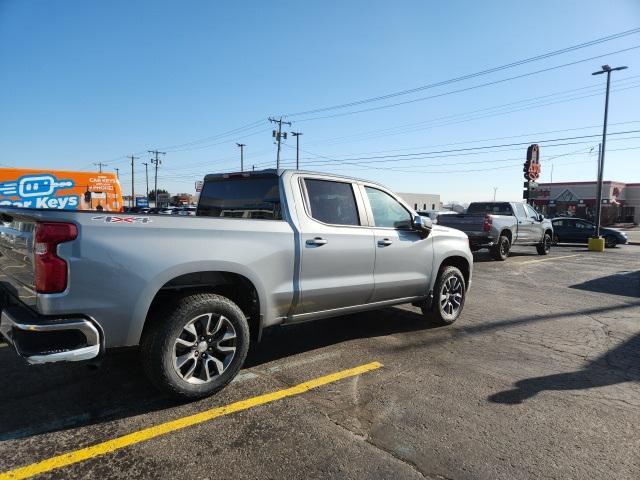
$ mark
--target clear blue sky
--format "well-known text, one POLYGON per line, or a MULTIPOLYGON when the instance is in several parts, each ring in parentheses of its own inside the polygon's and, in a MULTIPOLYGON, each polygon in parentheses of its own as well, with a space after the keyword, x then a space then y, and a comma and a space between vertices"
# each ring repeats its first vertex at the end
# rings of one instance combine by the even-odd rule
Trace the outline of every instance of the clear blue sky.
MULTIPOLYGON (((193 192, 193 183, 207 172, 239 170, 238 142, 246 143, 246 165, 275 165, 275 151, 266 117, 315 109, 382 95, 453 78, 639 27, 640 4, 637 0, 597 1, 397 1, 213 2, 115 1, 108 2, 0 0, 0 163, 13 166, 92 170, 94 162, 107 162, 107 171, 119 167, 125 192, 130 192, 127 155, 140 152, 136 167, 136 190, 143 191, 145 150, 159 148, 168 151, 159 174, 159 185, 173 192, 193 192), (216 138, 232 129, 255 123, 254 127, 216 138)), ((404 157, 397 155, 600 134, 604 100, 604 76, 589 75, 605 63, 631 67, 615 75, 610 114, 610 132, 640 130, 640 48, 506 82, 387 108, 324 119, 310 119, 435 95, 640 45, 640 33, 580 50, 457 83, 350 108, 290 117, 301 136, 302 166, 379 180, 398 191, 440 193, 444 200, 468 201, 489 198, 498 186, 498 198, 519 198, 523 179, 519 161, 524 158, 526 146, 404 157)), ((589 180, 595 178, 596 158, 589 150, 599 142, 595 137, 574 145, 542 146, 543 181, 549 181, 553 161, 554 180, 589 180)), ((640 183, 640 132, 609 137, 605 178, 640 183)), ((282 152, 285 166, 295 158, 295 140, 289 139, 282 152)))

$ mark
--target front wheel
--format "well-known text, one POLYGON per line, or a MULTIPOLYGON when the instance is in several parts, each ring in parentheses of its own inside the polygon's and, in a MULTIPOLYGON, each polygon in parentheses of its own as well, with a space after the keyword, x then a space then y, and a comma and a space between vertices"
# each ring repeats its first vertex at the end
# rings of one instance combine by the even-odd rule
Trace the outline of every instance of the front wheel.
POLYGON ((434 287, 434 298, 431 307, 422 306, 422 314, 431 322, 438 325, 449 325, 454 323, 459 317, 464 307, 466 292, 466 285, 464 276, 458 268, 451 266, 446 266, 439 274, 434 287))
POLYGON ((552 240, 551 241, 551 236, 547 233, 545 233, 541 243, 536 246, 537 252, 540 255, 548 255, 550 252, 552 240))
POLYGON ((227 298, 213 294, 199 293, 180 298, 174 308, 166 316, 158 315, 143 336, 141 344, 142 365, 151 382, 159 389, 181 399, 190 400, 209 396, 226 386, 237 374, 245 360, 249 346, 249 330, 247 320, 238 306, 227 298))

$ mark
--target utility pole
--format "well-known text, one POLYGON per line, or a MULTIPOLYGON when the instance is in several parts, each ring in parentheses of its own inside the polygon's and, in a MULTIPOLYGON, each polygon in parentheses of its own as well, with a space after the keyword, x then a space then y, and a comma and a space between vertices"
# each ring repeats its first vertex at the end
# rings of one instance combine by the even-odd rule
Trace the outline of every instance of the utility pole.
POLYGON ((147 201, 148 203, 149 195, 149 190, 148 171, 148 167, 149 163, 147 162, 142 162, 142 163, 145 167, 146 186, 146 195, 147 201))
POLYGON ((304 135, 300 132, 291 132, 291 133, 296 139, 296 170, 300 169, 299 168, 299 136, 304 135))
POLYGON ((283 121, 281 116, 277 121, 274 117, 269 117, 269 121, 278 125, 277 130, 273 130, 272 135, 276 140, 277 146, 277 151, 276 168, 279 169, 280 167, 280 162, 281 140, 282 138, 287 139, 287 133, 282 131, 282 123, 291 127, 292 123, 283 121))
POLYGON ((102 173, 102 167, 105 166, 109 166, 105 163, 99 162, 93 164, 99 167, 99 172, 102 173))
POLYGON ((129 206, 135 206, 135 200, 134 173, 134 160, 139 158, 132 155, 131 155, 127 157, 131 160, 131 189, 132 187, 131 194, 131 205, 129 206))
POLYGON ((235 144, 240 148, 241 166, 241 173, 244 169, 243 168, 243 151, 246 144, 238 143, 235 144))
POLYGON ((154 205, 157 209, 158 205, 158 190, 157 181, 158 171, 158 167, 161 162, 159 159, 159 155, 166 155, 166 152, 161 152, 157 150, 152 150, 154 151, 149 150, 148 153, 155 155, 155 159, 151 159, 150 162, 155 165, 154 198, 154 205))
POLYGON ((603 175, 606 144, 606 139, 608 116, 608 110, 610 86, 610 80, 611 72, 623 70, 629 67, 623 66, 612 68, 608 65, 603 65, 602 70, 592 73, 592 75, 607 74, 605 105, 603 131, 603 137, 599 157, 599 169, 597 193, 596 218, 596 233, 595 238, 600 238, 601 206, 602 201, 603 175))
POLYGON ((496 199, 496 195, 498 187, 493 187, 494 192, 493 196, 493 200, 495 203, 496 199))
POLYGON ((116 173, 118 180, 119 178, 119 168, 115 168, 116 173))

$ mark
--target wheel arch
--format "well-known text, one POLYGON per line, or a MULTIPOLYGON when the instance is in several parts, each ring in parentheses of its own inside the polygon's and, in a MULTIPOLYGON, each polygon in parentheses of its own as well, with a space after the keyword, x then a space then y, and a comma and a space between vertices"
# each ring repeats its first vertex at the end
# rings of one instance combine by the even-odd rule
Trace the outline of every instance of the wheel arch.
POLYGON ((128 339, 128 344, 133 345, 139 344, 141 338, 151 319, 158 310, 171 304, 171 299, 193 293, 214 293, 227 297, 239 306, 247 317, 253 340, 260 340, 265 312, 268 306, 265 291, 262 283, 249 272, 231 268, 206 268, 207 265, 196 264, 177 269, 171 269, 156 277, 156 281, 147 287, 140 296, 140 300, 134 310, 134 319, 129 330, 128 339))
POLYGON ((443 259, 438 268, 437 275, 440 275, 443 269, 448 266, 452 266, 458 268, 462 273, 465 280, 465 287, 467 290, 470 284, 471 274, 471 266, 467 258, 457 255, 453 255, 443 259))

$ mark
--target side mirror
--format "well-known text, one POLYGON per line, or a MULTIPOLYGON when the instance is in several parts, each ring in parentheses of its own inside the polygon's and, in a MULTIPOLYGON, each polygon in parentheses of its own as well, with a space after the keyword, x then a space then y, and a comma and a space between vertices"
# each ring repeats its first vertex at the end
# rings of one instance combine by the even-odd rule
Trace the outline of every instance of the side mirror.
POLYGON ((540 222, 542 222, 544 219, 545 218, 543 214, 538 214, 537 220, 540 222))
POLYGON ((416 215, 413 220, 412 225, 412 229, 419 232, 421 234, 421 238, 426 238, 429 234, 432 228, 432 220, 428 217, 423 217, 419 215, 416 215))

